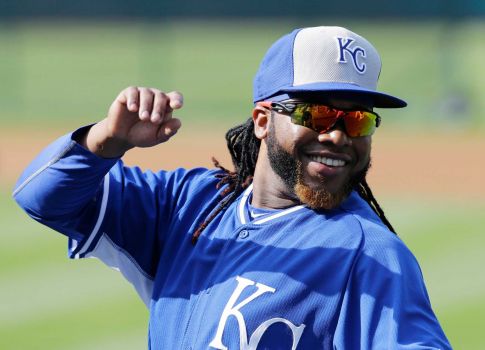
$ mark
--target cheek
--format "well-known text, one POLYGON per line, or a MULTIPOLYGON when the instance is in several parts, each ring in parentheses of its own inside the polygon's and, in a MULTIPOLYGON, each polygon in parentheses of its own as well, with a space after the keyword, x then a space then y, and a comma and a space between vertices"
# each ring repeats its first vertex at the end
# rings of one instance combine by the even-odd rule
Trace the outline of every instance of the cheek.
POLYGON ((301 141, 302 137, 301 133, 302 133, 301 127, 289 122, 288 117, 282 117, 280 118, 275 118, 273 126, 274 128, 274 136, 277 140, 280 146, 285 149, 288 153, 292 154, 296 153, 297 146, 301 141))
POLYGON ((353 140, 353 145, 357 156, 358 162, 358 167, 360 168, 364 166, 368 163, 370 159, 371 149, 371 138, 369 137, 364 137, 357 139, 353 140))

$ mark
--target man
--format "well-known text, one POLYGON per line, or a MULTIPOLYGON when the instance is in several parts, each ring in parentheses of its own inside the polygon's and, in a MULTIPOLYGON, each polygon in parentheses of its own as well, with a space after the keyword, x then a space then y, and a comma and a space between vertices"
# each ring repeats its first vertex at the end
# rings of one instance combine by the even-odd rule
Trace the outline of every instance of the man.
POLYGON ((157 349, 450 349, 449 344, 431 308, 420 270, 414 257, 397 236, 372 194, 365 178, 370 162, 371 136, 381 121, 373 107, 396 108, 406 106, 404 101, 375 90, 382 63, 375 48, 361 36, 340 27, 317 27, 296 30, 280 39, 269 49, 254 79, 254 107, 252 119, 228 131, 226 136, 235 171, 228 171, 216 162, 217 170, 195 169, 142 173, 138 168, 125 168, 119 158, 133 147, 150 147, 168 141, 182 125, 172 114, 184 104, 179 92, 165 93, 156 89, 133 87, 123 90, 112 104, 107 117, 95 125, 82 128, 55 141, 30 165, 20 179, 14 193, 15 200, 35 219, 68 236, 70 257, 77 258, 94 256, 119 269, 134 286, 150 310, 149 347, 157 349))

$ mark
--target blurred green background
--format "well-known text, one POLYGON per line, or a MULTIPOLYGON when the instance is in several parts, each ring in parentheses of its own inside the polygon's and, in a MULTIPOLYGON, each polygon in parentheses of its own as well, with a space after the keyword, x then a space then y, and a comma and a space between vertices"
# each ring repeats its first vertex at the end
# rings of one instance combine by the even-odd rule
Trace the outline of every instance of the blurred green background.
MULTIPOLYGON (((2 108, 1 121, 3 125, 27 126, 52 124, 73 125, 97 120, 106 109, 107 104, 120 89, 131 84, 137 84, 182 90, 186 98, 186 116, 197 120, 209 118, 230 125, 247 113, 252 101, 252 78, 265 51, 273 41, 293 28, 321 24, 321 21, 260 21, 256 22, 237 20, 230 22, 213 21, 179 20, 160 24, 151 22, 55 22, 16 22, 0 23, 0 42, 2 49, 0 60, 0 104, 2 108)), ((458 21, 451 24, 446 21, 418 22, 380 22, 371 24, 354 20, 325 20, 325 24, 346 26, 371 39, 383 57, 383 73, 379 84, 381 89, 402 97, 409 102, 409 108, 393 111, 391 122, 399 122, 401 126, 412 125, 416 122, 432 124, 434 129, 437 120, 467 129, 483 128, 485 104, 482 91, 485 65, 484 21, 458 21)))
MULTIPOLYGON (((167 90, 181 90, 186 102, 183 114, 186 133, 211 130, 215 123, 222 129, 234 125, 250 114, 252 91, 252 78, 266 49, 277 38, 296 27, 326 24, 346 26, 368 38, 380 50, 384 63, 379 87, 410 102, 407 109, 382 113, 389 128, 405 133, 423 132, 440 133, 450 140, 450 147, 459 140, 453 136, 480 138, 485 135, 485 99, 483 95, 485 64, 485 24, 483 20, 386 21, 382 20, 363 21, 339 18, 333 20, 303 19, 267 20, 206 20, 182 19, 166 21, 14 21, 0 22, 0 112, 1 136, 56 130, 61 133, 102 118, 112 100, 121 89, 129 85, 155 86, 167 90)), ((66 259, 66 239, 26 217, 10 198, 13 180, 0 170, 0 349, 146 349, 147 311, 130 286, 116 273, 94 260, 79 262, 66 259)), ((485 245, 485 198, 481 196, 471 198, 446 194, 439 196, 389 192, 379 198, 390 220, 420 262, 434 309, 453 346, 457 349, 485 349, 485 343, 481 332, 485 327, 485 281, 482 249, 485 245)), ((469 153, 476 154, 476 172, 483 172, 483 149, 471 149, 469 153)), ((4 145, 2 157, 16 157, 16 150, 4 145)), ((459 165, 460 159, 449 160, 459 165)))

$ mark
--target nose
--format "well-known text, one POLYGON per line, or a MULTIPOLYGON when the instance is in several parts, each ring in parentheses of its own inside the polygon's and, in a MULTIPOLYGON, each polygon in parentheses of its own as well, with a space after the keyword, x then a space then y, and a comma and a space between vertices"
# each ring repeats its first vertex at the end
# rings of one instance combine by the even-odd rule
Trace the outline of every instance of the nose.
POLYGON ((337 146, 350 146, 352 143, 352 138, 347 134, 344 126, 342 122, 338 122, 333 128, 326 132, 318 135, 318 141, 323 143, 327 142, 331 142, 337 146))

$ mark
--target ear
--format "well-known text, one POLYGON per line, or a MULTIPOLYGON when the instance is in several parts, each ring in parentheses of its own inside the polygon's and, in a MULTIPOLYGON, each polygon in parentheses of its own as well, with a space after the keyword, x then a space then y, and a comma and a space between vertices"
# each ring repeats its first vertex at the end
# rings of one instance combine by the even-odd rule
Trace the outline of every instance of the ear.
POLYGON ((253 110, 252 119, 253 117, 255 136, 261 140, 266 138, 268 131, 269 119, 271 116, 271 111, 267 108, 258 104, 257 104, 253 110))

